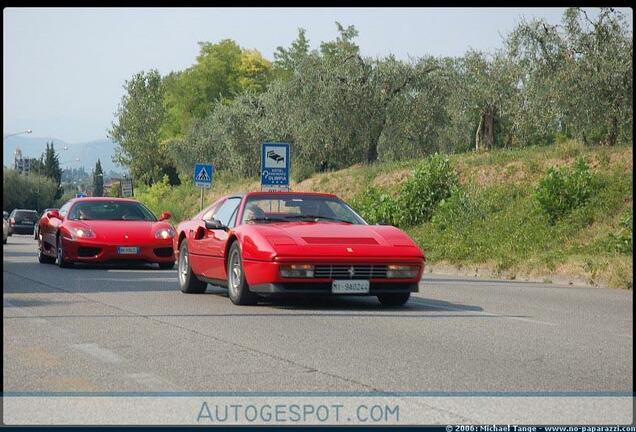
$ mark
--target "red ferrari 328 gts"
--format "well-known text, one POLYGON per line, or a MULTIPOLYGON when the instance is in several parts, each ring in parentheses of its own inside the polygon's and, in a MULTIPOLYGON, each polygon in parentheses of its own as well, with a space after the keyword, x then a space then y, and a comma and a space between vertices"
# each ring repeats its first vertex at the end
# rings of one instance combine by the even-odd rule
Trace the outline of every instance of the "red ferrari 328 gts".
POLYGON ((166 220, 171 217, 170 212, 164 212, 158 220, 152 212, 140 203, 131 199, 96 197, 71 199, 58 210, 50 211, 44 214, 39 221, 38 250, 38 258, 41 263, 52 263, 56 261, 60 267, 67 267, 76 262, 89 263, 111 261, 136 261, 156 263, 163 269, 173 268, 175 260, 171 243, 175 233, 173 228, 166 220))
POLYGON ((179 224, 174 241, 174 248, 178 263, 178 277, 181 290, 186 293, 204 293, 208 283, 227 287, 231 302, 241 305, 256 303, 259 295, 328 293, 333 294, 376 295, 383 305, 398 306, 408 301, 411 292, 416 292, 423 272, 425 259, 422 251, 406 234, 393 226, 369 225, 344 202, 335 195, 320 193, 294 192, 251 192, 222 198, 190 219, 179 224))

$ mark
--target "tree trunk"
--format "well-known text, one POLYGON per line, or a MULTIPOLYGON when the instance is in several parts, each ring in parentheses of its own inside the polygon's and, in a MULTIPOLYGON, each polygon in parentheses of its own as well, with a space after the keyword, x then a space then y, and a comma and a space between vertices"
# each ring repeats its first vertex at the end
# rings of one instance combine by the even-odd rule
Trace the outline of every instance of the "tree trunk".
POLYGON ((485 150, 489 150, 493 147, 494 141, 494 133, 495 111, 492 107, 486 107, 482 113, 476 135, 476 145, 475 145, 477 152, 481 149, 485 150))
POLYGON ((609 146, 613 146, 616 144, 618 132, 618 128, 617 119, 616 115, 613 115, 611 119, 611 123, 610 130, 608 137, 607 142, 609 146))

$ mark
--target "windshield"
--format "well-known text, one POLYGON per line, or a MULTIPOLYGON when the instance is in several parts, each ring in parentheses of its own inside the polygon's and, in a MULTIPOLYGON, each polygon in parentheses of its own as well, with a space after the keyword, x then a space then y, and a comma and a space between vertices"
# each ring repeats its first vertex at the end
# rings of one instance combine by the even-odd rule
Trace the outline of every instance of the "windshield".
POLYGON ((140 203, 124 201, 86 201, 76 203, 71 210, 68 219, 73 220, 116 220, 139 221, 156 221, 154 214, 140 203))
POLYGON ((355 224, 367 224, 364 220, 359 216, 345 203, 338 198, 307 195, 273 195, 252 196, 247 199, 242 218, 242 223, 258 223, 304 221, 337 222, 355 224))

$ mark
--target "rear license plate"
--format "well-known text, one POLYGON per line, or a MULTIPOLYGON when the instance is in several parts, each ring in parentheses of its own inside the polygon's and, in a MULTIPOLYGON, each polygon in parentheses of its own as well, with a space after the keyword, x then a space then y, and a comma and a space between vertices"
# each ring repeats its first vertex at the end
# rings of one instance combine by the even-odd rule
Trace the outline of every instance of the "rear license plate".
POLYGON ((34 223, 34 221, 28 220, 24 220, 23 219, 22 224, 29 225, 33 225, 34 223))
POLYGON ((359 294, 363 293, 365 294, 369 293, 369 288, 370 284, 368 280, 334 280, 332 284, 332 293, 337 294, 359 294))
POLYGON ((139 247, 117 247, 117 253, 122 255, 139 254, 139 247))

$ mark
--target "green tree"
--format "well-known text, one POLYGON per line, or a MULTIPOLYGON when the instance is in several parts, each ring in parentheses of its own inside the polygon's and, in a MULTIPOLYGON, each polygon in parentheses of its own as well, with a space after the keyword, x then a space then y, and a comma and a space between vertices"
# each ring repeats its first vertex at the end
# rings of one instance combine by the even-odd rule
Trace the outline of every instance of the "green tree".
POLYGON ((34 172, 27 176, 19 175, 16 170, 8 169, 3 169, 3 208, 8 209, 19 208, 34 209, 38 211, 48 207, 53 207, 56 200, 56 194, 58 191, 58 186, 53 179, 38 174, 34 172))
POLYGON ((172 161, 167 150, 167 146, 160 138, 160 130, 164 122, 166 115, 163 103, 163 90, 161 76, 157 70, 152 70, 147 73, 142 72, 135 74, 131 80, 127 81, 124 86, 125 92, 116 114, 116 118, 108 132, 109 136, 116 144, 113 161, 121 165, 128 167, 135 178, 147 184, 151 184, 162 179, 164 175, 168 175, 171 184, 178 184, 179 180, 172 161))
POLYGON ((582 8, 569 8, 564 14, 561 25, 550 25, 543 20, 523 21, 507 38, 507 47, 510 58, 523 70, 521 83, 524 94, 519 118, 525 132, 537 127, 546 137, 558 133, 580 138, 587 143, 606 143, 612 145, 619 141, 630 142, 633 128, 633 33, 627 24, 622 13, 611 8, 601 8, 597 16, 592 20, 582 8))
POLYGON ((93 196, 99 197, 103 195, 104 190, 103 185, 104 185, 103 172, 100 160, 98 157, 93 175, 93 196))
POLYGON ((44 162, 42 167, 43 171, 42 174, 47 177, 51 179, 56 183, 57 187, 57 191, 54 199, 59 199, 63 195, 64 191, 61 186, 62 170, 60 166, 59 159, 59 155, 55 151, 53 142, 46 143, 46 149, 44 155, 44 162))

